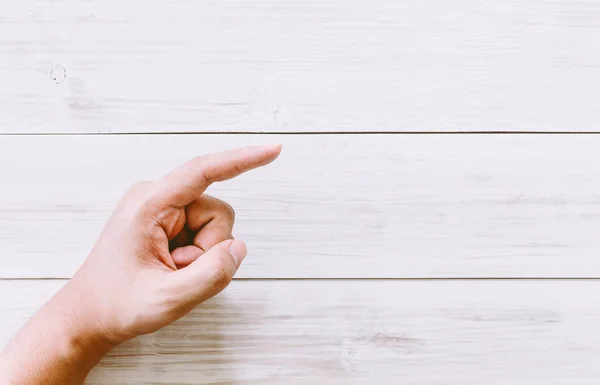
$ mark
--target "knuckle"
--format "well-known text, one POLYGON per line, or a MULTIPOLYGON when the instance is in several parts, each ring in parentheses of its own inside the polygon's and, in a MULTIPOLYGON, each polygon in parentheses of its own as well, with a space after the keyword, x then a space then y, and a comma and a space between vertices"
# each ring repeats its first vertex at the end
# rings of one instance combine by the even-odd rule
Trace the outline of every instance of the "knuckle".
POLYGON ((115 211, 120 217, 130 219, 135 219, 137 220, 146 218, 150 213, 147 206, 147 202, 151 194, 151 190, 152 182, 141 181, 135 183, 124 193, 116 207, 115 211))
POLYGON ((147 199, 150 194, 151 188, 154 183, 147 181, 138 181, 131 185, 127 191, 125 196, 133 198, 138 201, 147 199))
POLYGON ((233 268, 232 261, 227 260, 231 258, 222 254, 216 261, 213 267, 212 285, 218 289, 224 289, 232 281, 235 269, 233 268))
POLYGON ((233 165, 234 169, 236 173, 236 174, 240 174, 244 172, 245 170, 241 163, 237 162, 236 161, 233 165))
POLYGON ((130 210, 131 217, 133 218, 136 223, 150 223, 154 225, 148 229, 153 229, 156 227, 162 227, 161 225, 168 213, 161 209, 159 204, 152 198, 148 198, 139 200, 130 210))
POLYGON ((206 185, 210 185, 214 182, 210 176, 206 169, 207 165, 206 156, 199 156, 195 158, 193 163, 199 176, 206 185))
POLYGON ((213 180, 208 173, 204 169, 200 169, 199 171, 200 177, 203 182, 205 185, 209 185, 213 184, 214 181, 213 180))
POLYGON ((220 203, 220 207, 222 212, 227 218, 234 219, 235 217, 235 211, 233 207, 228 203, 223 201, 219 201, 220 203))
POLYGON ((139 217, 141 219, 147 219, 156 217, 156 210, 154 210, 155 205, 153 204, 151 199, 145 199, 138 201, 137 207, 135 211, 136 217, 139 217))

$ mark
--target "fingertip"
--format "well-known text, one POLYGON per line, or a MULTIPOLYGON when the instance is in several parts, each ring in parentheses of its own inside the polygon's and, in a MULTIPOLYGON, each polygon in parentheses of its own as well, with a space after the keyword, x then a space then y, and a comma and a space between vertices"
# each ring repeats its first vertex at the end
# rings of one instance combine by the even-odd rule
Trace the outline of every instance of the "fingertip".
POLYGON ((240 240, 235 239, 230 242, 229 248, 229 252, 234 260, 237 268, 239 268, 242 262, 247 254, 247 247, 244 242, 240 240))
POLYGON ((248 169, 264 166, 269 164, 278 158, 282 150, 282 144, 278 144, 276 145, 265 145, 251 146, 240 149, 243 150, 249 151, 248 154, 254 159, 251 161, 252 165, 248 169))
POLYGON ((277 144, 273 145, 264 145, 256 146, 257 149, 261 150, 270 154, 277 155, 281 152, 283 145, 281 144, 277 144))
POLYGON ((277 144, 275 145, 271 145, 261 146, 261 147, 267 154, 269 161, 272 161, 276 159, 280 154, 282 150, 283 145, 281 144, 277 144))
POLYGON ((194 262, 198 258, 204 254, 204 251, 199 247, 195 245, 188 245, 186 246, 178 247, 174 249, 171 253, 171 257, 177 268, 180 269, 186 267, 194 262))

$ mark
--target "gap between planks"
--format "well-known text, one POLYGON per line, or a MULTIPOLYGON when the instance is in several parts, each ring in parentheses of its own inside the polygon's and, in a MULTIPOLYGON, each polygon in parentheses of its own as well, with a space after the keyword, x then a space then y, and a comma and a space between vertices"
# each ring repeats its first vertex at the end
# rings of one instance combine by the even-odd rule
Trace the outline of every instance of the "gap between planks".
POLYGON ((599 135, 600 131, 524 131, 447 131, 443 132, 439 131, 395 131, 391 132, 381 131, 318 131, 296 132, 272 131, 268 132, 260 131, 246 131, 232 132, 210 131, 196 132, 198 131, 158 132, 89 132, 85 133, 79 132, 68 132, 30 133, 26 132, 20 133, 0 133, 0 137, 7 136, 28 136, 33 137, 56 136, 142 136, 152 135, 154 136, 165 135, 226 135, 230 136, 251 135, 264 135, 269 136, 284 135, 288 136, 335 135, 430 135, 521 135, 599 135))

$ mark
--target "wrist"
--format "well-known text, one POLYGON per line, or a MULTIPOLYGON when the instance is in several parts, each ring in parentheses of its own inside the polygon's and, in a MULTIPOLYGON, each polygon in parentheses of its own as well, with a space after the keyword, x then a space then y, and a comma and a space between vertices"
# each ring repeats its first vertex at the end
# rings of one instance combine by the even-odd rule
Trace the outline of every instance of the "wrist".
POLYGON ((111 340, 108 334, 99 321, 99 316, 95 314, 93 298, 86 298, 86 293, 78 289, 77 285, 73 281, 69 281, 53 299, 48 304, 54 313, 58 323, 57 327, 59 333, 64 336, 65 348, 66 353, 78 360, 86 359, 86 357, 102 357, 115 347, 117 343, 111 340))
POLYGON ((9 343, 2 355, 2 378, 0 384, 22 383, 27 384, 41 383, 48 384, 82 384, 89 371, 115 346, 106 339, 85 302, 82 302, 75 287, 68 283, 34 315, 9 343))

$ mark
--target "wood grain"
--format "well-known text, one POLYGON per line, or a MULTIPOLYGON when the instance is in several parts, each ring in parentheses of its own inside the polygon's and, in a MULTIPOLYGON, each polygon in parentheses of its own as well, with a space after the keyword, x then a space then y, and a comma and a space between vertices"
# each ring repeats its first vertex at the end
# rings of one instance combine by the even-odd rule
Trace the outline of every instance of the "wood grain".
MULTIPOLYGON (((371 384, 375 381, 385 384, 432 384, 437 385, 520 384, 524 385, 595 384, 600 380, 600 334, 593 331, 600 322, 600 302, 598 281, 348 281, 236 281, 224 292, 175 324, 156 333, 136 339, 114 351, 91 375, 88 384, 189 384, 232 383, 249 384, 302 383, 371 384)), ((63 283, 54 281, 0 281, 0 345, 63 283)))
POLYGON ((600 48, 593 39, 600 34, 600 4, 594 1, 570 0, 470 0, 443 2, 435 0, 375 1, 345 0, 301 0, 147 1, 143 2, 111 0, 75 1, 24 0, 2 2, 0 12, 0 133, 105 132, 153 132, 176 131, 195 132, 394 131, 598 131, 600 116, 596 95, 600 86, 600 48))
POLYGON ((69 277, 88 253, 119 196, 136 180, 153 180, 190 157, 220 149, 267 142, 284 144, 283 154, 275 164, 212 188, 209 192, 230 202, 237 210, 236 236, 247 241, 251 252, 238 276, 248 278, 295 278, 544 277, 600 277, 599 240, 600 203, 599 136, 591 135, 303 135, 297 136, 195 135, 20 137, 0 137, 0 242, 1 278, 69 277))

